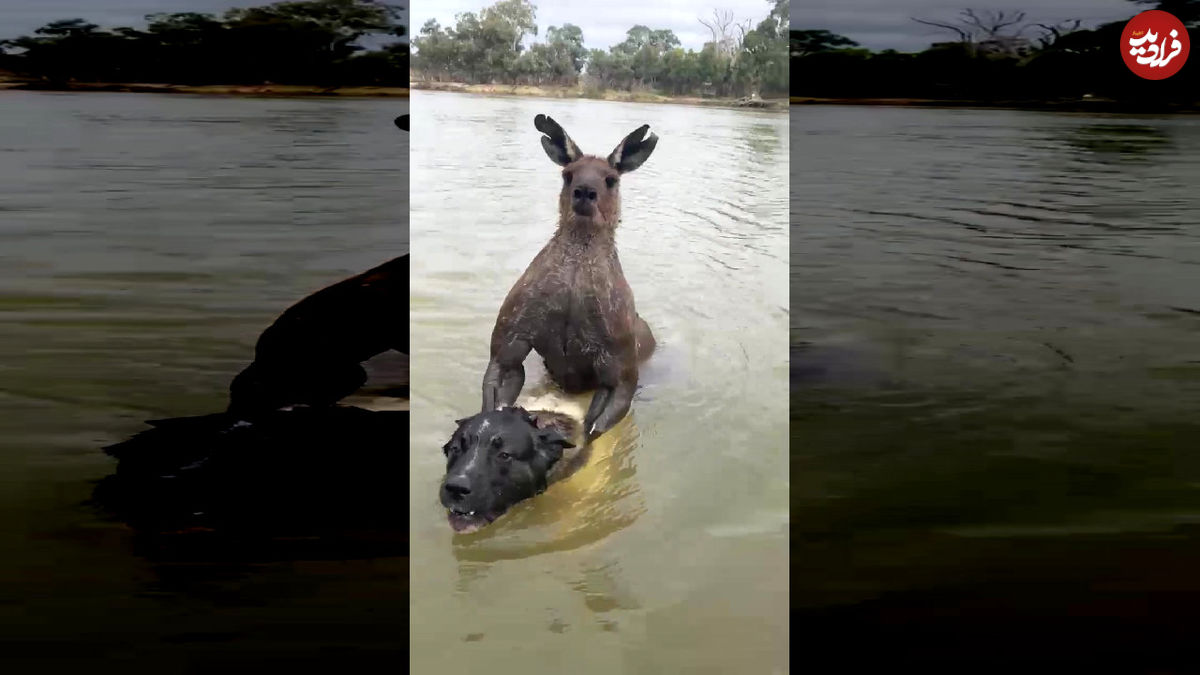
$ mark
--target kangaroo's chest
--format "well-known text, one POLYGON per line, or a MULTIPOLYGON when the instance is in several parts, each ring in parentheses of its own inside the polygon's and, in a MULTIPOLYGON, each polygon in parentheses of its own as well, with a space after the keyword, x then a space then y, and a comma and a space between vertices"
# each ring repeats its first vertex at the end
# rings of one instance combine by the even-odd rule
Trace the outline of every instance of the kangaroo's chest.
POLYGON ((587 347, 606 341, 607 323, 605 315, 609 304, 607 287, 592 277, 583 278, 572 276, 563 283, 553 281, 540 287, 530 300, 537 305, 529 326, 535 345, 541 351, 556 349, 569 353, 579 353, 587 351, 587 347))

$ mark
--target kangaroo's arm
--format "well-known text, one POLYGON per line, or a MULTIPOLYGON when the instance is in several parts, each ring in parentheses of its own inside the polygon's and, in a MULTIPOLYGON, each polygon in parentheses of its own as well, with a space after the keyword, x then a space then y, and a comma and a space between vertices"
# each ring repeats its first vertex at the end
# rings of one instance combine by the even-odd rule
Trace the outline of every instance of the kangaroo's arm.
POLYGON ((508 343, 498 351, 494 352, 485 372, 482 386, 483 400, 482 411, 486 412, 514 405, 523 387, 525 376, 523 362, 533 346, 526 340, 516 339, 508 343))
POLYGON ((492 334, 490 353, 491 357, 483 378, 482 387, 482 411, 486 412, 513 405, 522 390, 525 378, 523 363, 532 348, 532 336, 522 329, 527 320, 526 316, 528 302, 524 292, 527 273, 510 291, 498 315, 492 334))
POLYGON ((612 337, 607 352, 596 365, 598 387, 589 407, 584 426, 586 437, 589 442, 612 428, 629 412, 638 382, 638 330, 644 324, 636 314, 632 291, 625 280, 618 265, 611 281, 609 294, 601 299, 596 309, 606 335, 612 337))
POLYGON ((514 404, 523 387, 525 376, 523 362, 533 348, 533 331, 529 326, 536 322, 539 311, 539 280, 543 278, 547 269, 553 267, 554 247, 555 243, 552 239, 538 253, 508 293, 498 313, 491 340, 491 357, 483 378, 482 389, 482 411, 486 412, 514 404))

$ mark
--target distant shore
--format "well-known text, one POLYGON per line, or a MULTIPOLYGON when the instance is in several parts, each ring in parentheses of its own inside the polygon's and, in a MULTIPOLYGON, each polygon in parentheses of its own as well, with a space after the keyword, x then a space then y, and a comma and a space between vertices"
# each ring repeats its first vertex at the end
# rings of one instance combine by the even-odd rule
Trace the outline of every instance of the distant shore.
POLYGON ((456 82, 440 82, 414 81, 411 89, 489 95, 543 97, 548 98, 580 98, 611 101, 649 103, 679 104, 744 109, 757 109, 771 111, 787 111, 789 102, 785 99, 744 99, 668 96, 647 92, 636 92, 609 90, 595 92, 579 87, 494 84, 468 84, 456 82))
POLYGON ((1132 114, 1191 114, 1200 113, 1200 102, 1188 104, 1160 104, 1122 101, 1100 98, 1090 98, 1059 100, 1017 100, 1001 101, 911 98, 828 98, 791 96, 790 105, 845 105, 960 108, 977 108, 1039 110, 1063 112, 1125 113, 1132 114))
POLYGON ((192 85, 145 83, 101 83, 81 82, 59 83, 0 78, 0 91, 105 92, 162 93, 263 97, 349 97, 384 98, 409 97, 408 87, 387 87, 365 86, 328 87, 308 85, 192 85))

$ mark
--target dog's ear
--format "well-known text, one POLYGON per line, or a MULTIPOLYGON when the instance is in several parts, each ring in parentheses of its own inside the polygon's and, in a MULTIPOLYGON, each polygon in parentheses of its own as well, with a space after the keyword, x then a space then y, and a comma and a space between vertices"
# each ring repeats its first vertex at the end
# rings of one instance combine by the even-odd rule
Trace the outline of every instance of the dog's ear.
POLYGON ((628 135, 621 141, 607 158, 608 164, 620 173, 628 173, 642 165, 651 154, 656 146, 658 138, 654 133, 650 133, 648 137, 644 137, 649 129, 649 124, 640 127, 628 135))
POLYGON ((565 166, 581 158, 583 154, 575 143, 558 123, 547 115, 537 114, 534 120, 535 128, 544 134, 540 142, 549 158, 557 164, 565 166))
POLYGON ((563 450, 567 448, 574 448, 575 445, 554 428, 545 428, 535 431, 535 451, 544 456, 549 460, 550 465, 562 458, 563 450))
POLYGON ((523 421, 536 429, 538 421, 535 415, 534 415, 522 407, 515 408, 520 415, 523 421))

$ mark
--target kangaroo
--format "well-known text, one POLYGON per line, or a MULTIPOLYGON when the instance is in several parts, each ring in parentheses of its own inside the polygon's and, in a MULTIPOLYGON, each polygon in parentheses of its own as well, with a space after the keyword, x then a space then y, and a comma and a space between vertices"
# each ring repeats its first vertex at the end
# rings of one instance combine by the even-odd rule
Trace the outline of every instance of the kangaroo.
POLYGON ((633 294, 618 259, 614 236, 620 219, 620 177, 642 165, 656 147, 657 137, 645 124, 624 138, 606 158, 583 154, 561 126, 550 117, 538 114, 533 121, 536 129, 544 134, 540 142, 551 160, 563 167, 557 230, 507 295, 499 311, 491 339, 490 360, 483 379, 483 412, 513 406, 525 382, 523 362, 531 350, 538 351, 553 381, 568 394, 596 390, 584 420, 585 439, 589 442, 611 428, 628 413, 638 382, 638 366, 656 347, 650 327, 636 312, 633 294))

